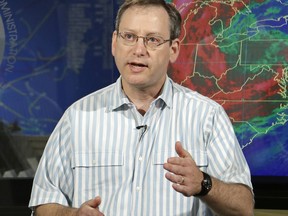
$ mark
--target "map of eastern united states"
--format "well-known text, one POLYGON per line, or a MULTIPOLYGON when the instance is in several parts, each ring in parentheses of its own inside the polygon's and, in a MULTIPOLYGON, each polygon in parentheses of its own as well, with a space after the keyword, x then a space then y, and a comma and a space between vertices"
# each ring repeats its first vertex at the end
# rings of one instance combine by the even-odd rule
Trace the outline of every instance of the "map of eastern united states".
POLYGON ((199 1, 172 1, 180 11, 182 16, 183 22, 181 39, 182 43, 180 55, 177 62, 172 67, 170 75, 174 80, 189 88, 209 97, 223 105, 234 126, 237 137, 254 175, 288 175, 288 138, 284 135, 288 130, 288 1, 199 1), (267 164, 273 168, 269 170, 267 164))

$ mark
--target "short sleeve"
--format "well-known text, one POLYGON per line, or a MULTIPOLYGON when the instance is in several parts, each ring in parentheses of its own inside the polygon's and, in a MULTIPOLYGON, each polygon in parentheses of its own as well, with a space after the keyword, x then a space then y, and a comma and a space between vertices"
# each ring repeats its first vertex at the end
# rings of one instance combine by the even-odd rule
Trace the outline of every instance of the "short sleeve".
POLYGON ((243 153, 236 136, 231 122, 223 108, 220 106, 212 112, 211 111, 209 123, 207 122, 206 127, 208 131, 207 153, 208 155, 208 171, 215 177, 225 182, 232 183, 239 183, 244 184, 252 188, 251 180, 251 176, 249 168, 243 153))
POLYGON ((56 203, 67 206, 71 205, 71 201, 73 194, 73 179, 72 177, 73 173, 71 169, 71 157, 72 153, 71 136, 70 137, 71 131, 70 123, 67 112, 65 112, 52 133, 47 143, 39 164, 38 168, 36 172, 33 184, 29 206, 31 208, 42 204, 49 203, 56 203))

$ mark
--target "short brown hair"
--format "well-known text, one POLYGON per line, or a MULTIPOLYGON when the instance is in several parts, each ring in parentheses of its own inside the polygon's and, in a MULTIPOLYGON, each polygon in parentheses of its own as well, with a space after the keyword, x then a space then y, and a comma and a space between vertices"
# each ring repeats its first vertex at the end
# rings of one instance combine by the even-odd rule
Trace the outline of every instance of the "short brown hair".
POLYGON ((126 0, 120 7, 118 11, 115 24, 115 28, 117 32, 119 31, 119 27, 121 19, 122 16, 127 9, 133 6, 150 6, 148 5, 156 6, 160 6, 164 8, 168 14, 170 19, 170 39, 173 40, 179 37, 180 36, 181 28, 181 23, 182 21, 181 16, 178 10, 172 4, 164 2, 166 1, 164 0, 126 0))

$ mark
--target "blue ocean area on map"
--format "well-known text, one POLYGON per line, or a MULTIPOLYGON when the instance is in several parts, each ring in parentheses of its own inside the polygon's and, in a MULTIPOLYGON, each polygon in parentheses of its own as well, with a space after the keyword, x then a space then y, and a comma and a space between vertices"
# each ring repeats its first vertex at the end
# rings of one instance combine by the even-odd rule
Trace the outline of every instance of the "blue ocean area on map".
POLYGON ((252 7, 251 10, 252 14, 253 14, 257 15, 257 19, 260 20, 257 24, 258 27, 269 28, 277 28, 278 31, 282 31, 283 33, 288 34, 287 21, 288 23, 287 16, 287 11, 288 1, 277 1, 265 1, 260 5, 255 4, 255 7, 252 7), (267 13, 263 13, 263 11, 267 11, 267 13))

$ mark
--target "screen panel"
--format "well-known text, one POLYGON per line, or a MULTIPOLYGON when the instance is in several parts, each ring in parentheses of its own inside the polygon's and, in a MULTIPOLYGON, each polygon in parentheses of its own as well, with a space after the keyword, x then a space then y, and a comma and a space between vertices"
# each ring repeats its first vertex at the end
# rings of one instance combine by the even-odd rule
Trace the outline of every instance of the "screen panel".
MULTIPOLYGON (((288 50, 287 1, 275 1, 271 0, 261 1, 207 1, 169 0, 174 3, 181 13, 183 20, 181 39, 181 52, 177 61, 169 70, 169 76, 182 85, 209 97, 222 105, 225 109, 234 127, 240 145, 251 169, 253 183, 258 194, 262 195, 271 192, 270 200, 275 197, 287 198, 288 154, 287 126, 288 112, 287 86, 288 78, 288 50)), ((11 178, 33 177, 47 139, 66 108, 76 100, 115 81, 119 75, 114 65, 110 46, 116 12, 122 1, 112 0, 65 0, 2 0, 0 4, 0 177, 11 178)))
POLYGON ((85 0, 53 0, 49 1, 43 0, 2 0, 0 4, 0 133, 0 177, 33 177, 36 168, 46 142, 53 129, 67 107, 80 98, 115 81, 119 75, 114 69, 113 58, 111 54, 111 40, 114 27, 114 18, 120 2, 115 0, 101 0, 97 1, 85 0))
POLYGON ((172 67, 170 75, 177 82, 209 97, 221 104, 225 109, 234 127, 240 145, 248 162, 253 176, 288 176, 288 137, 286 133, 288 129, 288 86, 288 29, 287 16, 288 6, 286 1, 196 1, 180 0, 173 1, 181 13, 183 20, 181 40, 182 41, 180 57, 172 67))

